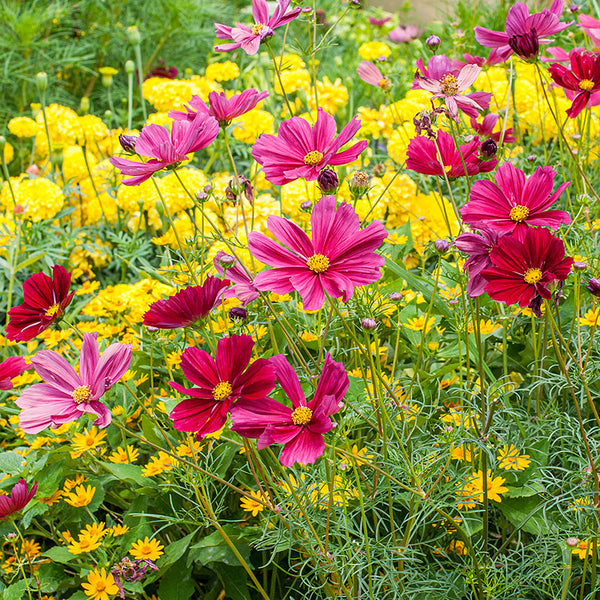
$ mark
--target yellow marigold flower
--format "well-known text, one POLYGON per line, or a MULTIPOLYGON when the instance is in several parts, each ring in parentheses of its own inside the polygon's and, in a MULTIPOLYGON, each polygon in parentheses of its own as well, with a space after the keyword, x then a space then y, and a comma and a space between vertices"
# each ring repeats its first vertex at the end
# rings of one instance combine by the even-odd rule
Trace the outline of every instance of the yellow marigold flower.
MULTIPOLYGON (((55 183, 44 177, 39 177, 32 179, 23 177, 19 178, 10 178, 16 203, 24 207, 24 218, 36 222, 53 218, 62 209, 65 199, 62 189, 55 183)), ((0 202, 5 209, 12 209, 13 203, 8 185, 4 185, 0 194, 0 202)))
POLYGON ((188 442, 183 442, 178 446, 176 450, 176 454, 181 457, 192 457, 202 451, 203 445, 199 441, 190 439, 188 442))
POLYGON ((458 460, 464 460, 462 461, 472 462, 472 453, 465 444, 451 449, 451 458, 458 460))
POLYGON ((83 433, 78 433, 74 434, 71 446, 75 451, 70 453, 72 458, 78 458, 86 452, 92 452, 99 448, 101 445, 107 443, 103 440, 107 436, 106 430, 99 430, 93 425, 89 430, 85 429, 83 433))
POLYGON ((404 234, 398 234, 397 232, 393 232, 388 235, 388 237, 383 241, 392 245, 405 245, 408 241, 408 236, 404 234))
POLYGON ((233 123, 235 126, 233 130, 233 136, 240 141, 249 144, 254 144, 258 136, 263 133, 272 134, 274 131, 274 118, 271 113, 255 108, 234 120, 233 123))
POLYGON ((415 331, 421 331, 425 330, 425 333, 428 333, 433 325, 435 324, 435 318, 430 316, 427 321, 425 315, 420 316, 415 318, 408 319, 408 322, 403 324, 405 328, 415 331))
POLYGON ((109 456, 109 461, 115 463, 135 463, 139 455, 138 450, 131 445, 127 445, 126 449, 119 447, 109 456))
POLYGON ((600 306, 594 310, 591 309, 587 311, 583 317, 579 317, 579 321, 580 325, 592 327, 597 326, 600 315, 600 306))
POLYGON ((248 492, 251 497, 243 496, 240 501, 241 507, 245 512, 251 512, 253 517, 257 517, 258 513, 264 511, 264 505, 255 500, 259 500, 263 502, 267 501, 266 497, 262 493, 258 491, 251 490, 248 492))
POLYGON ((119 524, 112 526, 108 531, 113 537, 117 537, 123 535, 129 531, 129 527, 125 525, 119 524))
POLYGON ((88 583, 83 583, 81 584, 85 594, 93 600, 109 600, 109 597, 118 593, 119 589, 115 583, 112 573, 107 574, 103 567, 99 572, 96 568, 87 575, 88 583))
POLYGON ((419 406, 414 403, 409 404, 403 404, 399 407, 400 411, 396 418, 402 421, 411 422, 415 420, 419 413, 419 406))
POLYGON ((374 61, 383 56, 386 58, 391 55, 391 48, 383 42, 373 41, 364 43, 359 47, 358 54, 363 60, 374 61))
POLYGON ((225 61, 223 62, 213 63, 207 66, 205 70, 205 77, 209 80, 220 82, 236 79, 240 73, 238 65, 231 61, 225 61))
POLYGON ((92 552, 101 546, 101 537, 90 535, 83 532, 78 535, 78 541, 72 543, 67 546, 70 553, 76 555, 92 552))
POLYGON ((509 446, 505 444, 502 449, 499 450, 497 458, 500 462, 499 463, 500 468, 507 470, 513 469, 517 471, 527 469, 531 462, 529 455, 523 454, 521 455, 519 450, 512 444, 509 446))
POLYGON ((441 420, 449 426, 452 427, 458 427, 462 426, 466 429, 470 429, 473 425, 473 417, 459 410, 453 409, 447 414, 442 416, 441 420))
POLYGON ((167 454, 163 451, 159 451, 158 457, 152 457, 147 465, 142 470, 143 475, 149 477, 163 473, 171 470, 176 463, 176 459, 167 454))
POLYGON ((90 504, 94 496, 96 488, 90 485, 86 486, 80 485, 76 487, 74 492, 65 493, 64 501, 75 507, 84 507, 90 504))
POLYGON ((8 128, 11 133, 17 137, 22 138, 26 138, 35 137, 40 131, 40 126, 32 119, 28 117, 17 117, 10 120, 8 124, 8 128))
POLYGON ((147 559, 153 561, 155 561, 162 556, 164 547, 156 538, 151 540, 146 536, 144 540, 139 539, 139 540, 133 543, 131 548, 130 553, 135 559, 147 559))
POLYGON ((311 111, 317 110, 317 106, 323 108, 328 114, 335 114, 341 108, 347 105, 349 96, 347 88, 341 83, 341 79, 337 78, 333 83, 326 75, 322 80, 318 80, 316 85, 318 98, 318 104, 314 93, 314 89, 312 86, 308 88, 308 104, 311 111))

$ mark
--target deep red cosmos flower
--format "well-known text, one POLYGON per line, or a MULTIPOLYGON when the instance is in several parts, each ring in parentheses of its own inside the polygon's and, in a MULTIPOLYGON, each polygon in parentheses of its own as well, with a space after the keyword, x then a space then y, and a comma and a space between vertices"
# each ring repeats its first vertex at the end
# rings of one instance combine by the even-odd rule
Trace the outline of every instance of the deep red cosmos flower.
POLYGON ((582 51, 570 53, 570 62, 571 70, 567 69, 564 65, 557 63, 552 64, 549 68, 550 74, 554 82, 567 90, 575 92, 573 99, 572 106, 566 111, 569 118, 575 118, 586 106, 591 98, 592 94, 600 89, 600 54, 582 51))
POLYGON ((23 357, 14 357, 14 356, 6 359, 0 363, 0 390, 7 390, 12 389, 13 385, 11 380, 19 375, 28 368, 28 366, 23 357))
POLYGON ((231 335, 218 341, 215 359, 202 349, 190 347, 183 352, 181 366, 185 376, 195 387, 187 389, 175 382, 169 382, 172 387, 183 394, 191 397, 179 403, 169 415, 178 431, 196 432, 198 439, 218 430, 225 424, 229 410, 235 402, 254 401, 264 402, 275 383, 275 372, 268 360, 259 359, 250 364, 254 343, 250 336, 231 335))
POLYGON ((291 221, 271 214, 267 221, 269 229, 287 248, 280 245, 258 232, 250 232, 247 243, 251 252, 259 261, 276 268, 260 272, 253 282, 258 289, 271 291, 280 294, 286 294, 296 290, 301 296, 305 310, 318 310, 323 306, 326 294, 331 297, 341 297, 345 303, 352 297, 355 287, 375 282, 381 277, 380 268, 386 260, 375 252, 380 247, 387 235, 385 228, 378 220, 361 229, 359 217, 350 204, 342 203, 336 211, 336 199, 332 196, 325 196, 318 201, 311 214, 312 242, 303 230, 291 221))
POLYGON ((244 437, 258 438, 257 448, 262 449, 274 443, 284 445, 279 461, 285 466, 291 466, 296 462, 303 464, 314 463, 323 453, 325 446, 323 435, 335 426, 330 416, 338 412, 342 406, 342 401, 349 387, 349 379, 342 363, 334 361, 328 353, 312 400, 307 401, 295 371, 284 356, 280 354, 271 358, 280 385, 292 403, 292 408, 270 398, 248 401, 236 405, 231 412, 233 424, 232 429, 244 437))
POLYGON ((502 134, 502 130, 494 132, 494 129, 499 119, 499 115, 491 113, 485 115, 480 124, 475 117, 471 117, 470 120, 471 125, 476 133, 483 138, 491 139, 501 144, 515 143, 516 139, 513 134, 513 128, 507 128, 504 132, 503 138, 501 141, 502 134))
POLYGON ((423 174, 443 176, 445 172, 450 178, 467 175, 471 176, 479 173, 491 171, 497 166, 497 158, 485 159, 480 155, 481 142, 477 136, 467 144, 460 145, 458 149, 451 135, 442 131, 437 131, 437 144, 439 148, 439 153, 433 140, 423 136, 413 138, 408 145, 407 154, 406 168, 423 174))
POLYGON ((548 286, 554 282, 566 280, 574 260, 570 257, 566 257, 564 243, 544 228, 531 228, 526 230, 523 240, 519 241, 516 237, 507 235, 501 238, 498 243, 491 251, 490 256, 493 266, 482 271, 481 275, 488 281, 485 290, 493 299, 510 305, 517 303, 522 307, 528 306, 533 299, 538 296, 545 299, 550 299, 552 295, 548 286))
POLYGON ((222 290, 228 286, 230 282, 213 276, 208 276, 202 285, 184 288, 169 298, 152 303, 144 316, 143 324, 160 329, 173 329, 192 326, 207 316, 214 307, 221 303, 222 297, 222 290))
POLYGON ((538 13, 530 14, 528 8, 524 2, 517 2, 508 12, 504 32, 493 31, 483 27, 478 26, 474 28, 476 40, 483 46, 496 49, 498 56, 505 60, 509 58, 513 52, 525 60, 534 59, 539 55, 539 43, 549 43, 547 36, 553 35, 562 31, 571 24, 559 21, 564 9, 563 0, 554 0, 550 8, 545 9, 538 13))
POLYGON ((490 229, 480 228, 480 235, 473 233, 462 233, 455 239, 454 243, 459 250, 470 255, 468 259, 465 263, 463 269, 468 272, 469 278, 467 290, 470 297, 478 297, 484 293, 487 282, 480 273, 485 269, 492 266, 490 255, 491 250, 497 245, 499 238, 498 232, 490 229))
POLYGON ((567 182, 560 185, 556 191, 552 193, 553 184, 556 173, 550 166, 539 167, 527 180, 523 171, 515 167, 510 162, 505 162, 498 169, 495 175, 496 183, 486 180, 476 181, 471 188, 470 199, 461 209, 461 215, 465 222, 478 228, 483 226, 505 233, 514 232, 520 240, 524 232, 530 226, 541 226, 556 229, 562 224, 570 224, 570 217, 568 213, 558 210, 548 210, 571 183, 567 182))
POLYGON ((186 112, 180 111, 169 111, 168 116, 176 120, 193 120, 199 112, 212 117, 218 121, 220 126, 226 126, 234 119, 246 113, 255 108, 258 103, 269 95, 268 91, 260 92, 252 88, 243 91, 239 94, 234 94, 228 98, 224 92, 210 92, 208 96, 209 106, 198 96, 194 94, 186 107, 186 112))
POLYGON ((34 483, 30 490, 28 485, 24 479, 20 479, 13 487, 11 491, 10 496, 6 495, 0 495, 0 520, 5 518, 23 509, 31 500, 35 494, 38 486, 37 482, 34 483))
POLYGON ((54 265, 52 278, 43 273, 37 273, 26 279, 23 285, 24 302, 20 305, 11 308, 9 312, 10 321, 6 329, 6 338, 12 341, 28 341, 32 339, 62 317, 65 310, 72 300, 74 292, 69 293, 71 275, 61 265, 54 265))
POLYGON ((355 117, 345 126, 336 138, 336 119, 319 108, 316 122, 313 127, 302 117, 293 117, 280 124, 278 135, 262 134, 252 148, 252 157, 263 166, 266 179, 276 185, 283 185, 302 177, 309 181, 316 180, 321 169, 328 165, 341 165, 353 162, 369 144, 365 139, 340 152, 341 147, 351 140, 360 128, 360 121, 355 117))

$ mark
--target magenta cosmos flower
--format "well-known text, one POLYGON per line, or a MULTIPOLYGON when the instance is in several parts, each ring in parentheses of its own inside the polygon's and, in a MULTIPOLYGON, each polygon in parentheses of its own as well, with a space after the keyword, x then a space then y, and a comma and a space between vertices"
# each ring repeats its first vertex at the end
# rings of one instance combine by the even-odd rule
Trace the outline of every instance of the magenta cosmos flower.
POLYGON ((172 387, 183 394, 191 397, 179 403, 169 415, 178 431, 196 432, 198 439, 219 430, 225 424, 229 410, 235 402, 257 401, 262 403, 274 387, 275 377, 273 368, 266 359, 259 359, 250 364, 254 343, 250 336, 233 335, 218 341, 216 355, 216 359, 203 350, 195 347, 186 348, 182 355, 181 366, 185 376, 195 387, 187 389, 175 382, 169 382, 172 387))
POLYGON ((552 193, 553 184, 556 172, 548 166, 538 168, 527 180, 523 171, 506 162, 499 167, 495 175, 496 183, 486 180, 476 181, 472 186, 469 200, 461 209, 461 216, 465 222, 478 228, 483 226, 504 233, 514 232, 520 240, 528 226, 541 226, 556 229, 562 224, 570 224, 570 215, 562 210, 548 210, 557 200, 571 182, 566 182, 560 185, 556 191, 552 193))
POLYGON ((138 185, 151 177, 154 173, 166 168, 171 167, 187 159, 187 155, 197 151, 211 144, 217 137, 219 130, 219 125, 216 119, 205 114, 199 112, 192 120, 174 121, 170 132, 167 128, 156 124, 151 124, 144 127, 135 143, 135 152, 139 155, 152 158, 146 162, 141 162, 114 156, 110 158, 111 164, 121 170, 122 174, 130 177, 121 182, 126 185, 138 185))
POLYGON ((588 15, 582 14, 578 16, 579 20, 578 26, 582 28, 586 35, 589 37, 596 48, 600 48, 600 21, 588 15))
POLYGON ((399 25, 388 33, 390 40, 396 43, 408 43, 417 38, 421 35, 421 30, 413 25, 399 25))
POLYGON ((19 375, 28 368, 28 366, 23 357, 14 357, 14 356, 6 359, 0 363, 0 390, 7 390, 12 389, 13 386, 12 379, 19 375))
POLYGON ((30 490, 27 483, 24 479, 20 479, 13 487, 11 491, 10 496, 6 495, 0 495, 0 520, 1 520, 23 509, 31 500, 34 496, 37 490, 38 485, 35 481, 30 490))
POLYGON ((501 144, 507 143, 514 143, 516 139, 513 134, 513 128, 508 128, 504 131, 504 135, 502 139, 502 130, 494 132, 494 129, 499 119, 499 115, 491 113, 485 115, 480 124, 475 117, 471 117, 470 120, 471 125, 476 133, 483 138, 487 139, 491 139, 501 144))
POLYGON ((499 232, 490 229, 480 228, 480 234, 466 232, 461 234, 455 239, 454 244, 460 251, 470 255, 463 268, 468 274, 469 278, 467 290, 470 297, 478 297, 484 293, 487 282, 480 273, 485 269, 492 266, 490 255, 491 250, 497 245, 499 238, 499 232))
POLYGON ((234 39, 233 43, 217 45, 214 49, 218 52, 226 52, 240 48, 249 55, 253 55, 257 53, 261 43, 268 41, 276 28, 286 24, 298 17, 302 10, 299 6, 286 13, 291 0, 277 0, 277 6, 273 14, 270 18, 267 0, 252 0, 252 12, 255 24, 248 26, 238 22, 235 27, 215 23, 216 37, 223 40, 234 39))
POLYGON ((408 144, 406 168, 427 175, 443 176, 445 172, 449 178, 457 177, 466 175, 471 176, 479 173, 492 171, 496 166, 498 161, 494 156, 490 159, 484 158, 480 155, 481 143, 477 136, 467 144, 461 145, 457 148, 451 135, 440 130, 437 134, 436 141, 423 136, 413 138, 408 144))
POLYGON ((222 290, 229 285, 230 281, 211 276, 208 276, 202 285, 184 288, 169 298, 152 303, 144 316, 143 325, 163 329, 173 329, 193 326, 200 323, 210 312, 214 307, 221 303, 223 295, 222 290))
POLYGON ((552 295, 548 286, 556 281, 564 281, 569 274, 574 259, 566 257, 564 243, 544 228, 527 229, 521 242, 513 236, 503 236, 491 251, 490 256, 493 266, 483 270, 481 274, 488 282, 485 290, 493 299, 510 305, 517 303, 522 307, 528 306, 535 297, 550 299, 552 295))
POLYGON ((35 434, 48 427, 56 428, 62 424, 75 420, 85 413, 96 415, 95 425, 101 428, 106 427, 111 421, 111 412, 99 399, 125 374, 133 357, 130 344, 117 343, 111 344, 100 357, 95 333, 85 333, 81 349, 79 375, 63 357, 54 351, 44 350, 37 353, 31 360, 35 370, 45 383, 35 384, 26 389, 16 403, 22 410, 19 416, 20 425, 25 433, 35 434))
POLYGON ((252 155, 257 162, 262 165, 266 179, 276 185, 283 185, 302 177, 309 181, 316 180, 321 169, 328 165, 342 165, 355 161, 368 144, 368 141, 361 141, 340 152, 341 147, 351 140, 360 128, 360 121, 354 117, 336 138, 336 123, 332 116, 319 109, 316 122, 313 127, 301 117, 294 117, 281 123, 277 135, 262 134, 252 148, 252 155))
POLYGON ((269 92, 259 92, 255 89, 250 88, 239 94, 235 94, 228 98, 224 92, 210 92, 208 96, 209 106, 198 96, 194 94, 186 107, 186 112, 180 111, 170 111, 168 116, 176 120, 193 120, 198 113, 204 114, 215 118, 221 127, 229 125, 232 120, 246 113, 255 108, 260 101, 269 96, 269 92))
POLYGON ((235 297, 241 301, 244 306, 259 297, 260 293, 254 284, 251 278, 245 270, 237 264, 235 258, 222 251, 218 251, 213 261, 214 267, 221 276, 225 275, 234 285, 224 292, 224 297, 227 298, 235 297))
POLYGON ((564 65, 556 63, 552 64, 549 68, 550 75, 555 83, 567 90, 574 92, 572 100, 572 106, 566 111, 569 118, 575 118, 587 105, 591 98, 592 94, 600 89, 600 55, 583 51, 570 53, 570 62, 571 70, 567 69, 564 65))
POLYGON ((467 64, 462 67, 456 76, 451 73, 447 73, 438 79, 423 76, 417 72, 415 77, 418 85, 421 89, 434 93, 433 98, 443 98, 446 105, 451 116, 456 117, 459 109, 471 116, 476 116, 479 111, 489 108, 489 98, 482 104, 469 96, 462 94, 471 87, 481 72, 481 67, 473 64, 467 64))
POLYGON ((478 26, 474 28, 476 40, 483 46, 496 49, 497 55, 504 60, 508 59, 513 52, 525 60, 534 59, 539 55, 539 43, 548 43, 552 40, 546 38, 562 31, 571 24, 559 21, 564 9, 563 0, 554 0, 550 8, 545 9, 538 13, 530 14, 527 5, 522 2, 517 2, 508 12, 504 32, 493 31, 483 27, 478 26))
POLYGON ((235 406, 231 412, 233 424, 232 429, 244 437, 258 438, 257 446, 260 450, 274 443, 284 445, 279 461, 285 466, 290 467, 296 462, 303 464, 313 463, 323 454, 325 446, 323 435, 335 426, 330 417, 341 409, 343 399, 349 387, 349 379, 342 363, 333 361, 328 352, 313 399, 307 401, 295 371, 284 356, 280 354, 271 358, 279 383, 292 404, 291 408, 270 398, 248 401, 235 406))
POLYGON ((379 68, 375 64, 368 61, 362 61, 357 68, 356 71, 360 78, 365 82, 376 87, 378 87, 385 91, 389 90, 392 86, 391 80, 381 72, 379 68))
POLYGON ((71 275, 61 265, 54 265, 52 278, 43 273, 37 273, 26 279, 23 285, 24 302, 20 305, 11 308, 9 312, 10 321, 6 329, 6 338, 12 341, 28 341, 32 339, 62 317, 65 310, 72 300, 74 292, 69 293, 71 275))
POLYGON ((312 241, 303 230, 291 221, 274 215, 268 217, 268 228, 286 247, 279 245, 259 232, 250 232, 248 244, 252 255, 265 264, 276 267, 257 274, 254 283, 259 290, 269 290, 278 294, 286 294, 295 290, 301 295, 304 309, 317 310, 323 306, 326 294, 331 297, 341 297, 345 303, 353 296, 355 286, 361 286, 377 281, 381 276, 380 268, 386 260, 375 252, 387 236, 385 228, 378 220, 361 229, 359 218, 351 205, 343 202, 336 211, 336 199, 331 195, 320 199, 314 207, 311 215, 312 241))

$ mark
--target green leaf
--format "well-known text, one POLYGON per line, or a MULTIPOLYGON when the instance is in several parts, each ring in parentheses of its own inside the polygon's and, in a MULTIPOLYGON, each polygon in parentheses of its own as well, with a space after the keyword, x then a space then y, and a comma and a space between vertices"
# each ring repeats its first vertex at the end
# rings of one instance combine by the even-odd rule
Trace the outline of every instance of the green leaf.
POLYGON ((159 586, 158 593, 161 600, 187 600, 194 594, 195 586, 191 575, 192 567, 186 567, 181 564, 177 564, 170 568, 162 578, 159 586))
POLYGON ((510 522, 513 526, 526 532, 538 535, 547 535, 558 531, 558 525, 555 520, 556 515, 545 517, 542 511, 544 505, 542 498, 538 495, 516 498, 503 498, 502 502, 497 505, 499 509, 510 522))
POLYGON ((251 600, 250 592, 246 583, 247 576, 245 571, 241 568, 227 565, 222 563, 212 563, 209 567, 217 574, 225 590, 226 598, 230 598, 233 600, 251 600))
POLYGON ((42 592, 46 594, 50 594, 56 591, 60 584, 65 581, 65 569, 57 563, 47 563, 41 565, 39 571, 39 579, 41 583, 42 592))
POLYGON ((14 452, 2 452, 0 455, 0 472, 6 473, 12 475, 18 475, 23 471, 24 465, 23 466, 24 461, 23 457, 19 455, 14 452))
POLYGON ((118 479, 124 481, 130 481, 139 485, 146 486, 153 486, 154 484, 152 480, 142 474, 142 467, 138 465, 122 463, 117 463, 103 462, 103 467, 118 479))
POLYGON ((161 573, 163 573, 183 556, 187 549, 193 537, 197 533, 197 529, 183 538, 175 542, 170 544, 165 548, 165 552, 159 561, 160 572, 156 571, 149 572, 145 579, 147 583, 149 583, 159 578, 161 573))
POLYGON ((36 262, 43 258, 47 253, 46 251, 42 251, 35 253, 30 256, 25 260, 17 265, 14 270, 15 275, 19 271, 32 265, 36 262))
POLYGON ((69 552, 67 548, 63 546, 55 546, 42 553, 42 556, 49 558, 54 561, 64 564, 67 564, 76 557, 69 552))
POLYGON ((0 600, 21 600, 26 597, 27 583, 30 587, 34 584, 33 579, 25 580, 22 579, 7 587, 0 595, 0 600))
MULTIPOLYGON (((201 563, 203 565, 213 562, 221 562, 226 564, 239 566, 241 563, 231 549, 225 542, 219 532, 214 532, 207 536, 190 548, 190 558, 201 563)), ((242 538, 228 533, 230 539, 244 560, 249 563, 250 551, 250 545, 242 538)))

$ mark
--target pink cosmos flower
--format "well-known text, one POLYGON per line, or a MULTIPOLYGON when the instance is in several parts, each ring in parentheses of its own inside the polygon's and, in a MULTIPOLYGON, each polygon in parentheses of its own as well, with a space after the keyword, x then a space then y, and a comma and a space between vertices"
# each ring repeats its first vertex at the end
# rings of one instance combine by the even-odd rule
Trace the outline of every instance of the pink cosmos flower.
POLYGON ((369 17, 368 20, 369 23, 377 27, 381 27, 391 20, 391 17, 379 18, 369 17))
POLYGON ((71 275, 61 265, 54 265, 52 278, 41 272, 32 275, 24 281, 23 286, 24 303, 11 308, 9 312, 10 321, 6 329, 6 338, 12 341, 28 341, 34 338, 62 317, 66 308, 72 300, 74 292, 69 293, 71 281, 71 275))
POLYGON ((125 374, 131 362, 132 353, 130 344, 117 343, 111 344, 100 357, 95 333, 85 333, 81 349, 79 375, 61 355, 53 351, 43 350, 37 353, 31 360, 36 372, 46 383, 35 384, 26 389, 16 403, 22 410, 19 416, 20 425, 24 432, 34 434, 43 430, 49 426, 55 428, 62 424, 78 419, 84 412, 97 416, 95 423, 99 428, 106 427, 111 421, 111 412, 99 399, 125 374))
POLYGON ((174 295, 166 299, 157 301, 151 304, 148 310, 144 315, 143 325, 161 329, 173 329, 193 326, 200 323, 210 312, 214 308, 221 303, 223 294, 222 290, 229 285, 230 281, 211 276, 207 276, 205 282, 198 286, 190 286, 179 291, 174 295))
POLYGON ((454 140, 452 136, 440 130, 437 134, 437 144, 439 148, 439 155, 434 140, 421 136, 412 139, 408 145, 407 154, 406 168, 423 174, 443 176, 445 172, 450 178, 467 175, 471 176, 479 173, 492 171, 496 166, 498 161, 495 157, 488 159, 482 158, 479 153, 482 144, 477 136, 471 141, 456 148, 454 140))
POLYGON ((275 268, 258 273, 254 283, 258 289, 271 291, 280 294, 286 294, 295 290, 301 295, 304 308, 308 310, 318 310, 323 306, 326 294, 331 297, 341 297, 345 303, 353 296, 355 286, 362 286, 377 281, 381 276, 380 268, 386 260, 375 252, 387 236, 386 228, 377 220, 361 230, 358 216, 350 204, 342 203, 337 210, 335 196, 325 196, 316 203, 311 214, 312 242, 303 230, 291 221, 274 215, 268 217, 268 228, 287 248, 280 245, 258 232, 250 232, 248 243, 251 253, 260 261, 275 268))
POLYGON ((501 142, 502 130, 494 132, 494 129, 499 119, 499 115, 492 113, 487 113, 480 124, 475 117, 471 117, 470 120, 471 125, 477 134, 485 139, 492 139, 501 144, 515 143, 516 139, 513 134, 513 128, 507 128, 504 133, 503 139, 501 142))
POLYGON ((391 30, 388 34, 389 39, 396 43, 407 43, 419 37, 421 33, 420 29, 413 25, 401 25, 391 30))
POLYGON ((546 37, 562 31, 571 24, 559 21, 564 9, 563 0, 554 0, 550 8, 545 9, 538 13, 530 14, 527 5, 522 2, 517 2, 508 12, 504 32, 493 31, 477 25, 474 30, 476 39, 481 45, 496 49, 498 56, 504 60, 508 59, 513 52, 525 60, 535 59, 538 55, 540 42, 545 44, 552 41, 546 37))
POLYGON ((478 228, 483 226, 504 233, 514 232, 518 239, 522 239, 523 235, 529 226, 540 226, 556 229, 562 224, 570 224, 570 217, 568 213, 558 210, 548 210, 557 200, 571 182, 566 182, 560 185, 556 191, 552 193, 553 184, 556 172, 548 166, 538 168, 527 180, 523 171, 515 167, 510 162, 505 162, 498 169, 495 175, 496 183, 486 180, 476 181, 472 186, 469 200, 461 209, 461 215, 465 222, 478 228))
POLYGON ((368 145, 368 141, 361 141, 340 152, 341 147, 352 139, 360 128, 360 121, 354 117, 336 138, 336 123, 332 116, 319 108, 316 122, 313 127, 301 117, 293 117, 281 123, 277 135, 262 134, 252 148, 252 155, 257 162, 263 166, 266 179, 276 185, 283 185, 302 177, 309 181, 316 180, 321 169, 328 165, 341 165, 353 162, 368 145))
POLYGON ((497 244, 500 236, 498 232, 487 228, 480 228, 480 235, 466 232, 459 235, 454 242, 455 246, 462 252, 469 254, 470 256, 464 265, 463 269, 468 272, 469 278, 467 290, 470 297, 478 297, 484 293, 487 282, 480 273, 485 269, 492 266, 490 258, 490 252, 497 244))
POLYGON ((37 491, 38 483, 35 481, 30 490, 27 483, 22 477, 13 487, 11 491, 10 496, 6 495, 0 495, 0 520, 1 520, 23 509, 31 500, 37 491))
POLYGON ((239 94, 235 94, 228 98, 224 92, 210 92, 208 96, 209 106, 197 95, 193 95, 186 108, 186 112, 180 111, 171 111, 167 114, 173 119, 178 120, 193 120, 198 113, 204 114, 215 118, 221 127, 229 125, 232 120, 246 113, 255 108, 260 101, 269 96, 269 92, 259 92, 255 89, 251 88, 246 90, 239 94))
POLYGON ((239 299, 244 306, 260 296, 260 293, 249 276, 244 269, 237 264, 234 258, 222 251, 218 251, 213 260, 214 267, 221 276, 225 275, 234 285, 224 292, 224 297, 227 298, 235 297, 239 299), (222 260, 225 256, 230 265, 225 269, 222 264, 222 260))
POLYGON ((277 0, 277 7, 273 15, 269 18, 269 10, 267 0, 252 0, 252 12, 255 24, 249 27, 238 22, 235 28, 217 23, 215 24, 216 36, 220 39, 234 39, 233 43, 217 45, 214 49, 218 52, 226 52, 240 48, 249 55, 253 55, 257 53, 261 43, 268 41, 276 28, 286 24, 298 17, 302 10, 299 6, 286 13, 291 0, 277 0))
POLYGON ((307 401, 295 371, 284 356, 280 354, 270 359, 281 387, 292 403, 292 408, 269 398, 247 401, 234 407, 231 412, 233 424, 232 429, 244 437, 258 438, 257 446, 260 450, 274 443, 284 445, 279 461, 285 466, 290 467, 296 462, 303 464, 313 463, 323 454, 325 446, 323 435, 335 426, 330 417, 341 409, 343 399, 349 387, 349 379, 342 363, 333 361, 328 352, 323 367, 313 399, 307 401))
POLYGON ((171 386, 178 391, 191 397, 179 403, 169 415, 178 431, 196 432, 198 439, 219 430, 225 424, 229 410, 235 402, 265 402, 270 391, 274 388, 275 376, 273 368, 267 360, 259 359, 250 364, 254 343, 250 336, 231 335, 218 341, 216 355, 216 360, 205 351, 195 347, 189 347, 183 352, 181 366, 185 376, 195 387, 187 389, 175 382, 170 382, 171 386))
POLYGON ((600 21, 588 15, 580 14, 578 26, 582 28, 586 35, 589 37, 596 48, 600 48, 600 21))
POLYGON ((529 228, 521 241, 513 236, 503 236, 492 250, 490 256, 493 266, 483 270, 481 274, 488 282, 485 290, 493 299, 510 305, 517 303, 522 307, 528 306, 535 297, 550 299, 552 295, 548 286, 556 281, 564 281, 569 274, 574 259, 565 256, 565 250, 563 242, 551 234, 546 228, 529 228))
POLYGON ((461 68, 459 72, 456 76, 449 72, 439 79, 424 77, 417 72, 415 77, 420 88, 433 93, 433 98, 443 98, 451 116, 457 117, 459 107, 463 112, 472 116, 476 116, 478 111, 487 109, 489 106, 489 99, 486 106, 483 106, 467 95, 462 94, 469 89, 477 78, 481 71, 481 67, 473 64, 467 64, 461 68))
POLYGON ((357 68, 356 71, 360 78, 367 83, 376 87, 378 87, 385 91, 389 90, 392 85, 391 80, 381 72, 379 68, 374 64, 368 61, 362 61, 357 68))
POLYGON ((205 114, 199 112, 192 121, 182 120, 173 122, 171 132, 166 128, 156 124, 151 124, 144 127, 135 143, 135 152, 140 156, 152 157, 146 162, 141 162, 114 156, 110 158, 111 164, 120 169, 123 175, 132 176, 121 182, 126 185, 138 185, 151 177, 154 173, 166 168, 171 167, 182 161, 187 160, 187 155, 197 151, 211 144, 217 137, 219 130, 219 125, 216 119, 205 114))
POLYGON ((6 359, 0 363, 0 390, 7 390, 12 389, 13 386, 12 379, 18 376, 24 371, 28 369, 28 366, 23 357, 17 357, 13 356, 6 359))

